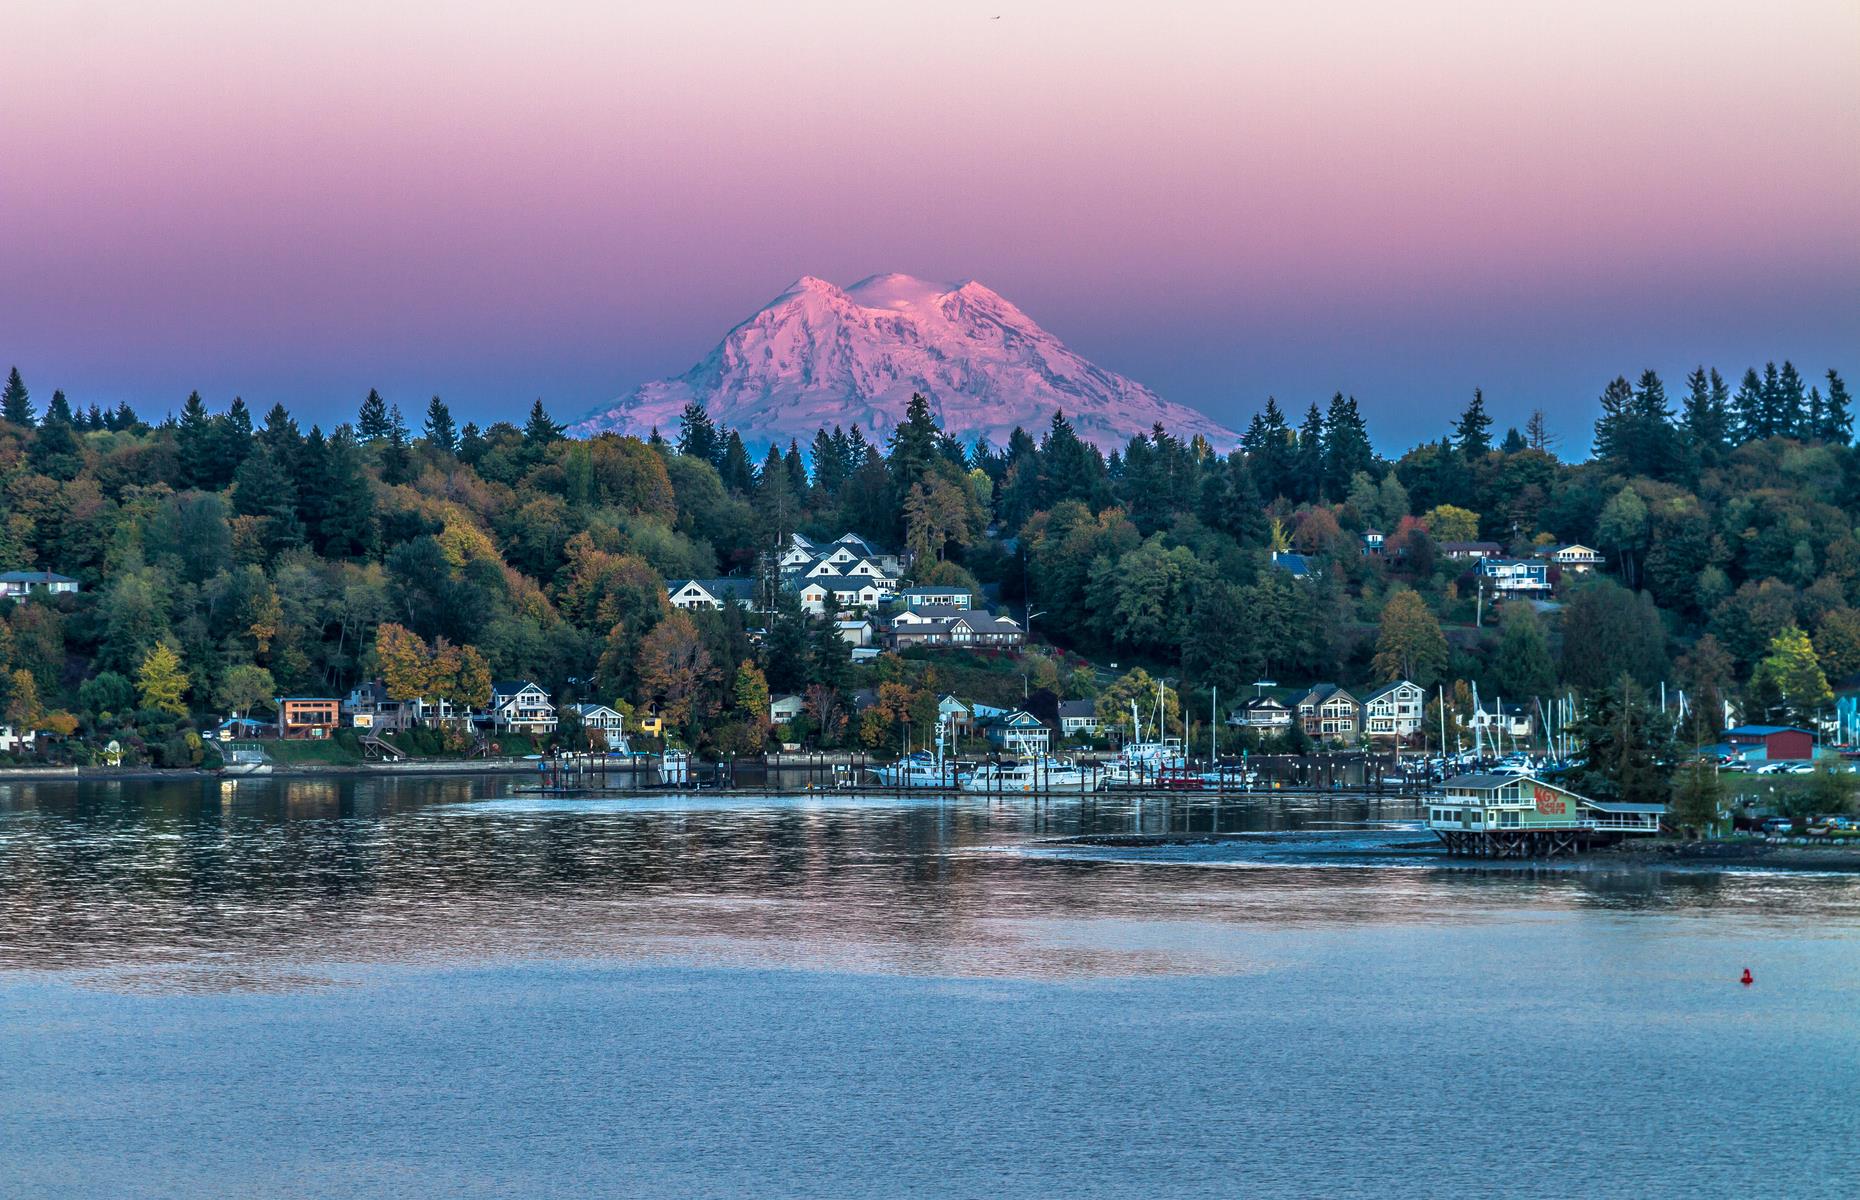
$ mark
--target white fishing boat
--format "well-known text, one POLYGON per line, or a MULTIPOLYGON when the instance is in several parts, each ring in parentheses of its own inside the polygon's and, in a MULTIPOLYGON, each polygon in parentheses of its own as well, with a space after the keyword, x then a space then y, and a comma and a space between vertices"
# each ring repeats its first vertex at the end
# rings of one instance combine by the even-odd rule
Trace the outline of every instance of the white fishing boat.
POLYGON ((965 792, 991 794, 1081 793, 1098 791, 1101 785, 1101 774, 1068 758, 1040 755, 1005 763, 983 763, 962 779, 961 787, 965 792))
POLYGON ((689 753, 681 749, 668 748, 660 754, 658 761, 659 782, 664 785, 685 786, 691 782, 689 753))
POLYGON ((945 723, 939 723, 934 753, 927 750, 908 753, 893 764, 885 767, 871 768, 871 772, 883 786, 895 788, 950 788, 959 782, 954 763, 945 759, 945 723))

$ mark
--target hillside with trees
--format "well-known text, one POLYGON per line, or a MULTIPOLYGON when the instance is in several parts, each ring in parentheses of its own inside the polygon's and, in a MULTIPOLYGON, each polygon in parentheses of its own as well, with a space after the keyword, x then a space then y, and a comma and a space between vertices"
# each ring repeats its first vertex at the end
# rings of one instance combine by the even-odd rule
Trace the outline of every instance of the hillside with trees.
POLYGON ((757 706, 769 693, 807 696, 809 740, 879 745, 960 675, 1006 694, 1090 695, 1110 673, 1067 668, 1065 655, 1180 678, 1190 711, 1206 712, 1207 688, 1238 700, 1253 682, 1413 680, 1430 689, 1462 681, 1511 698, 1628 689, 1685 688, 1709 726, 1730 699, 1751 719, 1811 720, 1860 669, 1860 481, 1847 386, 1834 370, 1810 383, 1788 362, 1727 379, 1702 367, 1672 392, 1651 370, 1602 388, 1592 446, 1558 447, 1543 416, 1498 434, 1477 391, 1438 439, 1385 459, 1355 399, 1338 394, 1295 420, 1270 398, 1230 454, 1159 428, 1107 456, 1079 438, 1062 415, 997 447, 946 438, 919 402, 885 445, 837 427, 752 460, 740 435, 692 407, 668 437, 567 439, 538 400, 521 424, 458 425, 437 396, 415 418, 371 390, 352 419, 325 429, 276 406, 258 416, 237 399, 215 412, 196 394, 161 422, 51 394, 42 404, 14 370, 0 412, 0 570, 54 571, 80 581, 78 594, 0 601, 0 691, 6 723, 52 733, 55 753, 84 762, 111 737, 158 766, 197 763, 205 721, 293 694, 333 695, 390 672, 473 704, 492 678, 532 678, 557 696, 656 710, 707 751, 753 751, 768 734, 757 706), (760 574, 792 532, 832 536, 849 529, 914 554, 913 582, 973 586, 1017 616, 1031 608, 1038 648, 1014 664, 913 653, 855 667, 831 621, 811 616, 769 579, 763 613, 672 610, 666 579, 760 574), (1495 605, 1443 543, 1493 541, 1517 557, 1549 544, 1585 543, 1607 556, 1593 576, 1552 574, 1553 603, 1495 605), (853 710, 853 690, 885 685, 876 722, 853 710), (1304 577, 1273 563, 1274 550, 1302 556, 1304 577))

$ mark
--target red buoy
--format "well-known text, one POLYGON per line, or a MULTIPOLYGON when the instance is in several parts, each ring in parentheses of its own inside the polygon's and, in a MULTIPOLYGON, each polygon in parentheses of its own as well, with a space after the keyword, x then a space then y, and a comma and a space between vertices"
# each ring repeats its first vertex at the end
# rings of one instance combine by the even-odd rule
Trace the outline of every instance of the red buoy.
POLYGON ((1745 967, 1741 979, 1741 983, 1745 985, 1751 985, 1754 981, 1751 971, 1745 967))

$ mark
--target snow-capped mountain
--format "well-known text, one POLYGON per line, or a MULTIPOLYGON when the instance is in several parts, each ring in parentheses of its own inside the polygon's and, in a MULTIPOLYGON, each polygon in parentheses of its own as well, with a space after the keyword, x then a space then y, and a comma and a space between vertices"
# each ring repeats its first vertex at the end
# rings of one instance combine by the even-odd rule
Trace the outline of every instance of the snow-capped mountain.
POLYGON ((857 424, 878 443, 898 425, 912 392, 924 393, 943 428, 967 442, 981 435, 1001 448, 1017 424, 1037 438, 1061 409, 1080 435, 1109 451, 1159 422, 1180 438, 1201 434, 1223 452, 1237 440, 1235 434, 1193 409, 1165 401, 1141 385, 1084 360, 997 293, 975 281, 952 286, 892 273, 874 276, 843 290, 815 277, 803 277, 750 318, 732 329, 709 355, 682 376, 643 384, 629 397, 585 417, 569 431, 584 436, 608 430, 644 435, 655 427, 673 437, 685 404, 701 400, 715 420, 738 430, 753 447, 796 439, 805 444, 818 428, 857 424))

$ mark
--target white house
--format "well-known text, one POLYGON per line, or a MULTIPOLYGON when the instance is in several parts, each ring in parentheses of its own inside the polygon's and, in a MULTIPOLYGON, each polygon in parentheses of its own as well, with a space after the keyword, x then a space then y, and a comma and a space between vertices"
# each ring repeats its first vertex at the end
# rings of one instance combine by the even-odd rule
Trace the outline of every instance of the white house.
POLYGON ((1245 702, 1230 714, 1227 723, 1231 727, 1270 730, 1286 730, 1293 724, 1293 711, 1291 707, 1271 696, 1258 696, 1245 702))
POLYGON ((1602 566, 1605 561, 1604 555, 1596 549, 1580 544, 1566 544, 1548 547, 1538 552, 1540 556, 1564 570, 1577 574, 1586 574, 1602 566))
POLYGON ((556 712, 547 692, 532 681, 498 681, 493 684, 489 706, 475 719, 498 730, 507 730, 542 736, 552 734, 557 726, 556 712))
POLYGON ((36 745, 36 733, 29 729, 17 732, 12 724, 0 724, 0 753, 15 754, 30 750, 36 745))
POLYGON ((804 711, 804 701, 800 695, 788 694, 772 698, 769 705, 769 724, 779 725, 791 722, 802 715, 804 711))
POLYGON ((1380 687, 1368 693, 1362 701, 1364 731, 1373 739, 1388 740, 1406 740, 1419 731, 1423 723, 1426 699, 1424 690, 1410 681, 1401 680, 1380 687))
POLYGON ((1000 748, 1022 754, 1043 753, 1050 749, 1051 729, 1036 717, 1023 710, 1016 710, 997 717, 986 724, 984 732, 989 741, 1000 748))
POLYGON ((0 597, 11 598, 26 598, 35 589, 43 589, 50 594, 76 594, 79 590, 79 583, 75 579, 49 571, 15 571, 0 573, 0 597))
POLYGON ((591 733, 597 732, 603 735, 610 746, 615 745, 625 735, 625 716, 610 706, 597 703, 577 703, 565 706, 562 711, 574 714, 583 729, 591 733))
POLYGON ((689 610, 701 608, 721 610, 726 603, 735 603, 747 607, 754 607, 756 594, 756 582, 753 578, 732 576, 707 579, 676 579, 667 581, 667 597, 673 607, 689 610))
POLYGON ((852 618, 836 620, 836 626, 841 637, 853 647, 865 647, 873 644, 875 629, 872 621, 864 618, 852 618))

